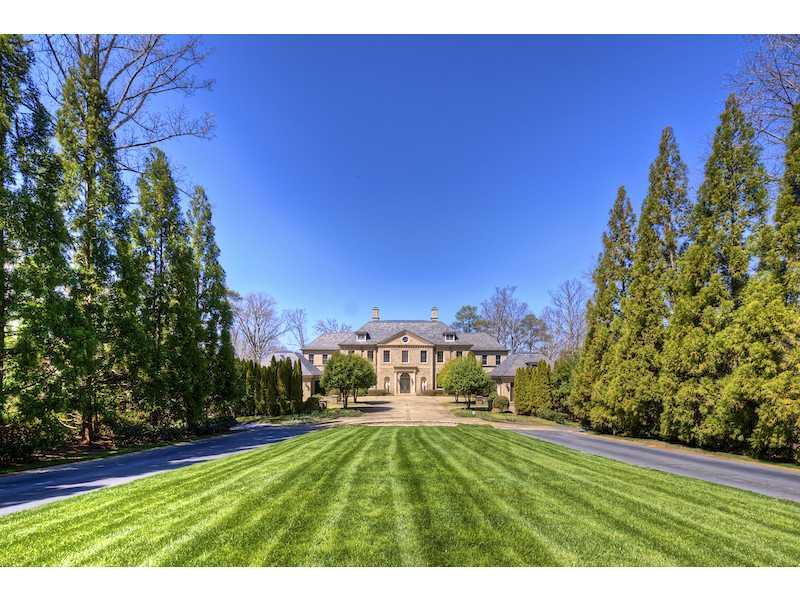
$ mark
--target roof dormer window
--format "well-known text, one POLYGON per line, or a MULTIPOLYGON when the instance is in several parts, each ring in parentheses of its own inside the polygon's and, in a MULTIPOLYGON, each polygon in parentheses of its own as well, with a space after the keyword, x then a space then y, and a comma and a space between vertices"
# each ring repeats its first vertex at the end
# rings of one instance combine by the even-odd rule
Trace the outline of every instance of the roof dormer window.
POLYGON ((356 332, 357 340, 360 341, 366 341, 369 339, 369 335, 367 332, 363 331, 358 331, 360 332, 356 332))
POLYGON ((456 340, 456 336, 455 333, 445 333, 444 336, 446 341, 454 341, 456 340))

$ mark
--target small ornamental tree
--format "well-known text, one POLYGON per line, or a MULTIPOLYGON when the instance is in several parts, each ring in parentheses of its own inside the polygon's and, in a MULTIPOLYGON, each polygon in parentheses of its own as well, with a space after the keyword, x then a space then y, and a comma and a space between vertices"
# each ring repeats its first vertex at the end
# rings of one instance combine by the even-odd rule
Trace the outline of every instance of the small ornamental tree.
POLYGON ((450 361, 453 363, 443 382, 440 376, 439 382, 448 394, 464 396, 468 410, 470 407, 472 397, 485 391, 491 384, 489 376, 472 354, 450 361))
POLYGON ((351 364, 351 388, 353 396, 353 401, 357 402, 358 389, 367 389, 377 384, 377 377, 371 362, 361 356, 351 355, 347 357, 351 364))
POLYGON ((343 403, 343 407, 347 409, 347 398, 349 394, 350 377, 351 361, 347 360, 347 356, 338 352, 333 354, 326 364, 321 381, 322 387, 330 392, 335 390, 343 403))

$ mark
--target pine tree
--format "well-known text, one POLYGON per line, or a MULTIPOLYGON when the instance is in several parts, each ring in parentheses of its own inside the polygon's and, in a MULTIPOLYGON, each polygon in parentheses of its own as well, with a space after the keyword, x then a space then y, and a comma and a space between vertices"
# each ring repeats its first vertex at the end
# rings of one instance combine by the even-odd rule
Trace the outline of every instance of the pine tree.
POLYGON ((10 399, 15 399, 15 411, 23 417, 45 419, 62 405, 62 378, 65 347, 63 325, 67 319, 68 300, 60 290, 69 281, 65 253, 68 235, 57 197, 60 174, 59 164, 50 147, 51 131, 50 118, 40 101, 37 90, 30 77, 33 55, 20 35, 0 35, 0 264, 0 424, 6 418, 10 399))
POLYGON ((277 372, 278 376, 279 397, 283 413, 290 412, 293 408, 291 403, 292 393, 292 367, 290 359, 281 359, 278 363, 278 368, 277 372))
POLYGON ((99 66, 95 57, 85 55, 68 74, 62 90, 63 102, 57 116, 56 135, 61 151, 59 156, 64 178, 59 195, 67 210, 73 246, 72 263, 72 282, 69 292, 74 314, 69 320, 70 361, 68 370, 72 403, 82 416, 81 437, 91 443, 96 438, 100 414, 114 402, 116 390, 113 370, 115 337, 109 314, 111 299, 111 285, 117 265, 114 245, 116 233, 124 228, 126 194, 117 169, 114 138, 110 128, 110 108, 99 81, 99 66))
POLYGON ((752 127, 747 122, 735 97, 731 95, 726 102, 705 168, 705 177, 690 218, 690 243, 680 259, 674 310, 666 334, 661 382, 663 405, 660 426, 661 435, 667 438, 707 446, 722 446, 741 441, 752 424, 753 407, 738 404, 734 396, 722 392, 721 380, 731 374, 736 350, 726 333, 742 300, 742 292, 749 278, 751 262, 758 252, 757 244, 766 219, 767 209, 766 173, 759 161, 759 152, 752 127))
POLYGON ((660 372, 660 355, 663 348, 665 330, 674 293, 677 261, 679 256, 688 216, 687 176, 671 128, 666 128, 662 133, 658 156, 650 168, 648 193, 644 201, 637 229, 629 292, 621 301, 621 330, 619 340, 610 352, 609 381, 605 401, 608 418, 606 426, 613 431, 636 436, 657 434, 661 410, 661 399, 657 385, 660 372))
POLYGON ((634 239, 633 235, 634 217, 631 205, 624 188, 620 187, 609 217, 608 229, 603 235, 603 249, 593 276, 595 292, 587 307, 587 334, 577 368, 571 394, 570 407, 573 414, 583 422, 598 428, 605 428, 610 420, 607 408, 604 404, 607 388, 607 367, 609 350, 619 336, 621 300, 629 290, 634 239))

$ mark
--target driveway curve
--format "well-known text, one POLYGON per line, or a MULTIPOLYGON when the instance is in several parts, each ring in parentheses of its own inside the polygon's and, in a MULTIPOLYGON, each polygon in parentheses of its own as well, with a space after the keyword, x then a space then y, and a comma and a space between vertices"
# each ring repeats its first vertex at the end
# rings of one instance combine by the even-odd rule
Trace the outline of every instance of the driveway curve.
POLYGON ((561 429, 516 429, 518 433, 573 449, 635 465, 673 473, 755 492, 774 497, 800 502, 800 469, 746 462, 735 458, 728 459, 679 449, 654 447, 631 441, 616 440, 586 433, 561 429))
POLYGON ((248 425, 228 434, 111 457, 73 463, 0 476, 0 516, 95 490, 123 484, 140 478, 202 462, 220 458, 291 438, 309 432, 317 427, 311 426, 292 426, 248 425))

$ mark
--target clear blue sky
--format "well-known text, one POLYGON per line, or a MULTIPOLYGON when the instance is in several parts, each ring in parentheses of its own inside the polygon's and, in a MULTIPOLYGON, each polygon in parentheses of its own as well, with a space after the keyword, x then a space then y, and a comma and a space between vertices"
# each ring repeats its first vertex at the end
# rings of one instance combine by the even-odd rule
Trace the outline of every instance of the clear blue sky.
POLYGON ((184 140, 164 146, 186 183, 204 184, 214 205, 218 238, 230 286, 243 293, 259 291, 273 295, 281 308, 305 307, 311 321, 331 316, 356 326, 368 319, 372 305, 379 305, 384 318, 428 318, 431 305, 439 305, 442 318, 449 322, 460 305, 480 303, 496 286, 512 284, 536 313, 548 303, 548 292, 566 278, 581 277, 591 270, 617 185, 626 184, 637 212, 646 189, 648 166, 655 156, 662 127, 673 126, 696 189, 713 132, 727 92, 726 75, 735 72, 749 43, 741 37, 345 37, 211 37, 205 39, 213 52, 202 73, 217 80, 214 91, 189 98, 187 107, 216 114, 217 130, 212 141, 184 140))

